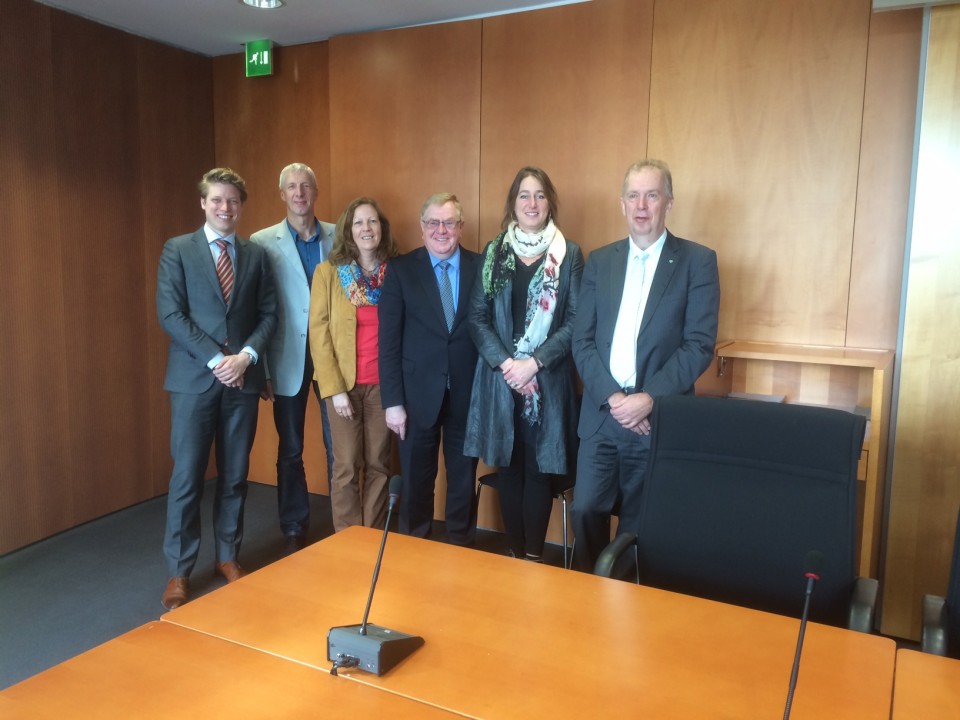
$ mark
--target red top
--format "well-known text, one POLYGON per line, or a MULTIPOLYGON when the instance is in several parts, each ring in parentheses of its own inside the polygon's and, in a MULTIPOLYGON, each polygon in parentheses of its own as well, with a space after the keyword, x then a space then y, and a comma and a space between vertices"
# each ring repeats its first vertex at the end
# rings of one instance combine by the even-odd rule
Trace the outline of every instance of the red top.
POLYGON ((378 317, 377 306, 361 306, 356 309, 357 315, 357 331, 356 335, 357 357, 357 384, 379 384, 378 359, 378 317))

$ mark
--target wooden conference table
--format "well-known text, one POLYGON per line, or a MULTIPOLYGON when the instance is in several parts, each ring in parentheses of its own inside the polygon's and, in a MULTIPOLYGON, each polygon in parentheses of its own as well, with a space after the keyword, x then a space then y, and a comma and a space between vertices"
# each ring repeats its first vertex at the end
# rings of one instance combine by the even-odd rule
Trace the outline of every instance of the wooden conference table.
MULTIPOLYGON (((429 541, 390 534, 369 622, 423 637, 426 644, 382 677, 355 670, 342 670, 333 681, 352 685, 351 680, 473 718, 578 718, 605 715, 663 718, 782 718, 798 630, 798 620, 429 541)), ((381 533, 355 526, 164 615, 162 620, 320 669, 329 669, 325 640, 330 627, 361 622, 381 533)), ((895 657, 893 640, 810 623, 791 718, 889 718, 895 657)))
POLYGON ((5 720, 52 720, 98 718, 148 720, 152 719, 193 718, 212 720, 311 718, 329 716, 333 707, 341 718, 450 719, 449 713, 356 683, 345 683, 326 673, 168 623, 154 621, 0 692, 0 716, 5 720))
POLYGON ((904 649, 897 651, 895 687, 892 720, 918 720, 960 718, 960 661, 904 649))

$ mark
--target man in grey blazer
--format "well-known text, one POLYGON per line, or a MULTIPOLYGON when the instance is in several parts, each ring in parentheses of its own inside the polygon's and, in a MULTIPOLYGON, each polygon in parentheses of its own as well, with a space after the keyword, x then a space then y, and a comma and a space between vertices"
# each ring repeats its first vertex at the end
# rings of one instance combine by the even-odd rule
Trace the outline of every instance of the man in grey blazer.
POLYGON ((236 561, 242 537, 242 520, 250 453, 256 429, 259 394, 266 380, 260 358, 277 323, 276 297, 266 252, 234 234, 247 195, 243 179, 229 168, 215 168, 204 175, 199 187, 206 223, 197 232, 168 239, 163 249, 158 270, 157 305, 159 322, 170 338, 165 386, 171 401, 171 452, 174 463, 169 490, 164 547, 170 578, 161 600, 168 610, 187 601, 189 576, 195 564, 200 546, 200 504, 211 447, 216 439, 217 483, 214 503, 215 571, 231 583, 245 574, 236 561))
POLYGON ((315 173, 307 164, 294 163, 282 168, 279 182, 280 196, 287 208, 286 218, 277 224, 254 233, 250 240, 265 249, 270 260, 278 297, 278 327, 269 344, 264 361, 267 380, 262 396, 273 402, 273 414, 278 437, 277 480, 278 511, 281 530, 285 537, 284 556, 305 547, 309 525, 309 499, 303 459, 306 409, 311 386, 320 403, 323 442, 327 460, 327 478, 332 477, 332 446, 326 406, 320 399, 307 337, 311 287, 314 269, 326 259, 332 247, 335 225, 317 220, 314 209, 318 191, 315 173))
POLYGON ((592 252, 584 270, 573 337, 573 356, 583 382, 583 398, 578 431, 581 441, 572 518, 576 539, 576 562, 579 569, 590 572, 609 539, 611 514, 619 501, 619 530, 633 533, 639 522, 639 499, 649 451, 650 417, 655 399, 668 395, 692 393, 695 381, 709 365, 715 350, 720 292, 716 252, 701 245, 673 236, 664 226, 673 202, 672 176, 666 164, 656 160, 642 160, 629 167, 622 186, 621 205, 630 236, 592 252))

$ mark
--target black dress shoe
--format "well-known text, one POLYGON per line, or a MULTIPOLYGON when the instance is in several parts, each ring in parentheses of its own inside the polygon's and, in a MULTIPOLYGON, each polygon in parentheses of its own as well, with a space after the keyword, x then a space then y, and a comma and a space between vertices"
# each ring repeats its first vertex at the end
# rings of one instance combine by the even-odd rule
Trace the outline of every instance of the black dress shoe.
POLYGON ((282 558, 288 556, 302 549, 306 546, 306 538, 301 535, 287 535, 284 546, 281 554, 282 558))

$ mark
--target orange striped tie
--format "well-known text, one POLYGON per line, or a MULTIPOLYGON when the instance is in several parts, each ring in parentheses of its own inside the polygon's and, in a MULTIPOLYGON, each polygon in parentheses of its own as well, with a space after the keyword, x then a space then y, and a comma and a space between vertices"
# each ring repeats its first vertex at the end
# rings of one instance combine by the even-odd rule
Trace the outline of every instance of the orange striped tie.
POLYGON ((229 304, 233 289, 235 276, 234 271, 233 264, 227 251, 227 243, 222 239, 214 240, 220 250, 216 265, 216 269, 225 303, 229 304))

